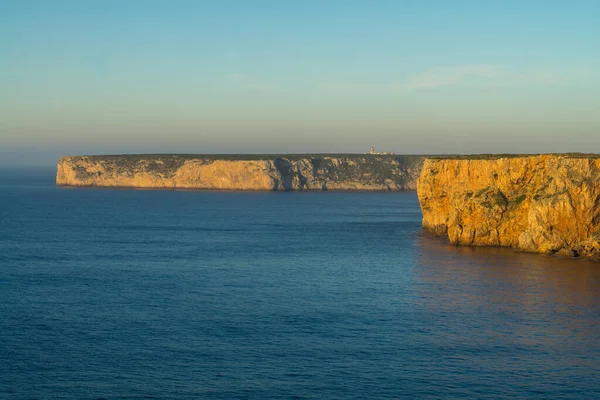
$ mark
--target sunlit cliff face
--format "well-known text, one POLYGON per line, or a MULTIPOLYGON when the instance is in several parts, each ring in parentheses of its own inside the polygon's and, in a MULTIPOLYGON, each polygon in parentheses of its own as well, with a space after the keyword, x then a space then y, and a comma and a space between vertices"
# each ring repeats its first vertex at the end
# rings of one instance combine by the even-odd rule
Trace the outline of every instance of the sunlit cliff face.
POLYGON ((510 246, 526 251, 557 254, 567 256, 600 258, 600 158, 594 156, 570 155, 542 155, 536 156, 483 159, 426 159, 417 187, 423 216, 423 227, 436 234, 447 235, 451 243, 465 245, 510 246))
POLYGON ((423 157, 384 155, 312 156, 277 157, 273 156, 227 156, 223 158, 196 156, 169 156, 138 155, 132 156, 96 156, 62 157, 58 165, 56 183, 62 186, 84 186, 205 189, 220 190, 364 190, 385 191, 414 190, 423 162, 423 157))

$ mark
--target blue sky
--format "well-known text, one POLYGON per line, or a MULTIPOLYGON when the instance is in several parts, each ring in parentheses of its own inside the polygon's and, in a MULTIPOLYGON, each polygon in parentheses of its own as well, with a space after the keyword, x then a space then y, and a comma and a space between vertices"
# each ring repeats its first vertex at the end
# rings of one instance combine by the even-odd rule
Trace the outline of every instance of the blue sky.
POLYGON ((383 151, 418 154, 444 153, 600 151, 600 1, 335 1, 269 1, 265 0, 163 1, 143 0, 65 1, 1 0, 0 9, 0 163, 54 163, 60 154, 167 152, 210 153, 321 152, 363 152, 372 145, 383 151))

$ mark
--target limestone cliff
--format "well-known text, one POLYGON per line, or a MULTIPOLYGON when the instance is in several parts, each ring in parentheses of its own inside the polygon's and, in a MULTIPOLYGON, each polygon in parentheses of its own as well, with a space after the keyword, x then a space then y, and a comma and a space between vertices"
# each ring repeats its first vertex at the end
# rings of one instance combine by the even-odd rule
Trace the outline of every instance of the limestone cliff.
POLYGON ((424 159, 418 156, 372 155, 355 155, 297 155, 285 156, 231 155, 198 156, 192 155, 130 155, 62 157, 58 163, 56 183, 61 186, 88 186, 187 189, 236 190, 362 190, 385 191, 414 190, 424 159))
POLYGON ((462 245, 508 246, 526 251, 558 254, 567 256, 600 258, 600 156, 575 154, 556 155, 475 157, 468 159, 450 158, 425 160, 422 173, 418 181, 418 194, 423 216, 423 228, 439 235, 447 235, 451 243, 462 245))

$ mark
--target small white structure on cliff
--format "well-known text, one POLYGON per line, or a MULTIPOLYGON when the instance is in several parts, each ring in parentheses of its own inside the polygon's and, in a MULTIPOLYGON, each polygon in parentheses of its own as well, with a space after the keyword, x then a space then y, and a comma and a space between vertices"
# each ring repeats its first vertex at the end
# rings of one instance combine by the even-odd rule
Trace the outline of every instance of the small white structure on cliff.
POLYGON ((365 154, 378 155, 393 155, 396 153, 390 152, 376 152, 373 145, 372 147, 371 145, 369 153, 365 153, 365 154))

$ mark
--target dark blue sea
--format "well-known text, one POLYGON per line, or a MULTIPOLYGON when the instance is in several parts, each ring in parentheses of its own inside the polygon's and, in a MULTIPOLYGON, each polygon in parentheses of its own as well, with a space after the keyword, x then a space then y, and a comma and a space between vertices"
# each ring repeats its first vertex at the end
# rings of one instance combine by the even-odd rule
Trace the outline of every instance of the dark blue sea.
POLYGON ((600 263, 518 253, 511 250, 451 247, 442 240, 421 235, 419 202, 415 193, 347 193, 335 192, 263 193, 56 188, 53 169, 0 169, 0 399, 587 399, 600 399, 600 263))

